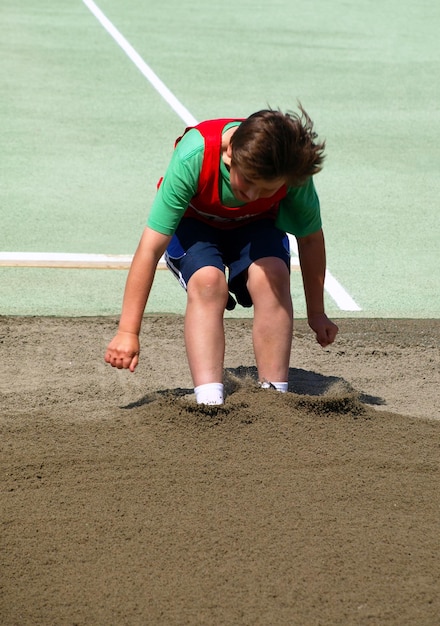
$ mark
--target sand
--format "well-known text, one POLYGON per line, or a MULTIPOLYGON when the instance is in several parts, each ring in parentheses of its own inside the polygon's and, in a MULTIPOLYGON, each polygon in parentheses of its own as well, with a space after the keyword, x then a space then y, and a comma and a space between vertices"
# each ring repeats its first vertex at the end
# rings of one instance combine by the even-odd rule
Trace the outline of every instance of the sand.
POLYGON ((226 320, 226 401, 223 407, 196 407, 183 344, 183 319, 177 315, 146 315, 143 327, 141 362, 135 374, 113 370, 103 362, 104 349, 117 327, 115 318, 0 318, 1 390, 1 536, 0 623, 8 626, 63 625, 263 625, 272 626, 364 625, 427 626, 440 624, 438 581, 440 577, 440 480, 439 320, 339 320, 340 334, 335 345, 322 350, 303 320, 296 323, 288 394, 259 389, 256 384, 250 320, 226 320))

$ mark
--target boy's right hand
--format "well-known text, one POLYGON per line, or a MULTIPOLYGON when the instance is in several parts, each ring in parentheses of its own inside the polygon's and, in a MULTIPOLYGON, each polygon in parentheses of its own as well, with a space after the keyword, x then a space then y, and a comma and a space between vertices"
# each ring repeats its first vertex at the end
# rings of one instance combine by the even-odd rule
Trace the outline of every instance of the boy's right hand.
POLYGON ((140 346, 138 335, 135 333, 120 331, 117 334, 109 344, 105 354, 105 362, 109 363, 111 366, 120 369, 128 369, 133 373, 139 361, 140 346))

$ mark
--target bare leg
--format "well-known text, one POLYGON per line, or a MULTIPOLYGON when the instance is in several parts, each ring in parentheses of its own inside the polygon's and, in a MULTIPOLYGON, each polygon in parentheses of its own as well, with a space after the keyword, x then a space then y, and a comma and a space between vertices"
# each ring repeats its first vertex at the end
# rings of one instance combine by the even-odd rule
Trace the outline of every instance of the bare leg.
POLYGON ((253 343, 259 378, 260 381, 282 382, 288 380, 288 376, 293 327, 293 310, 290 289, 290 278, 288 269, 283 261, 275 257, 266 257, 255 262, 248 268, 248 279, 247 286, 252 298, 254 306, 253 343))
POLYGON ((209 266, 201 269, 194 273, 187 285, 187 304, 185 320, 185 342, 189 365, 195 387, 209 383, 223 381, 225 342, 223 317, 228 295, 227 283, 223 272, 217 268, 209 266))

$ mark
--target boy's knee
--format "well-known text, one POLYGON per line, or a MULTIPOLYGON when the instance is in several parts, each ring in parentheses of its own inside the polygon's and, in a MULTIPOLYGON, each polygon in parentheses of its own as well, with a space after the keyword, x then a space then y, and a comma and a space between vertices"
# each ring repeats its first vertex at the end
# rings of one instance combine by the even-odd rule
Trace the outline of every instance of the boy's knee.
POLYGON ((250 267, 248 273, 248 287, 252 288, 253 283, 256 288, 264 288, 265 285, 282 289, 289 285, 290 285, 290 278, 289 271, 285 263, 282 259, 275 257, 267 257, 253 263, 250 267))
POLYGON ((187 289, 189 298, 196 298, 208 302, 213 302, 217 301, 225 305, 228 297, 228 290, 225 276, 222 271, 215 267, 208 266, 200 269, 193 274, 188 282, 187 289))

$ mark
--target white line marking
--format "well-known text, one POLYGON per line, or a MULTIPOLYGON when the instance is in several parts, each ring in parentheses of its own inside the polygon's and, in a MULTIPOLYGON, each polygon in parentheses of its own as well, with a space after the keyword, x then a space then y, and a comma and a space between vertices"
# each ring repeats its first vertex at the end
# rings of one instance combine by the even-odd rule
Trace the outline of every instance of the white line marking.
POLYGON ((49 262, 75 262, 84 260, 92 263, 95 262, 120 260, 124 262, 131 261, 133 255, 111 255, 101 254, 75 253, 53 252, 0 252, 0 262, 38 261, 49 262))
MULTIPOLYGON (((72 253, 34 252, 0 252, 0 267, 29 267, 52 268, 111 269, 129 269, 134 255, 123 255, 72 253)), ((158 269, 162 269, 166 267, 164 256, 162 256, 158 264, 158 269)), ((299 260, 292 257, 292 267, 299 267, 299 260)))
MULTIPOLYGON (((336 303, 341 310, 348 311, 360 311, 362 310, 342 286, 333 276, 327 268, 324 285, 324 288, 336 303)), ((292 258, 296 257, 296 261, 299 267, 298 246, 295 236, 288 234, 292 258)))
POLYGON ((145 77, 165 100, 184 122, 189 126, 193 126, 197 124, 197 120, 192 115, 182 104, 166 86, 149 66, 145 62, 132 46, 105 15, 93 0, 83 0, 84 3, 105 29, 122 49, 145 77))
POLYGON ((132 259, 132 255, 79 254, 74 253, 32 252, 0 252, 0 266, 19 267, 36 267, 59 268, 71 268, 122 269, 129 268, 132 259))
MULTIPOLYGON (((0 252, 0 267, 25 267, 48 268, 91 269, 129 269, 134 255, 117 255, 74 253, 32 252, 0 252)), ((325 284, 325 289, 334 300, 341 310, 352 311, 360 311, 360 308, 327 269, 325 284)), ((299 270, 299 259, 295 252, 296 243, 291 240, 292 248, 291 264, 293 269, 299 270)), ((158 265, 158 269, 166 269, 164 257, 162 256, 158 265)))
MULTIPOLYGON (((31 252, 0 252, 0 267, 30 267, 53 268, 104 269, 129 269, 132 261, 133 255, 118 255, 75 253, 32 252, 31 252)), ((162 256, 158 266, 161 269, 165 267, 165 262, 162 256)))
POLYGON ((327 268, 325 278, 324 287, 325 289, 337 304, 341 310, 348 311, 360 311, 362 310, 337 280, 333 276, 327 268))

